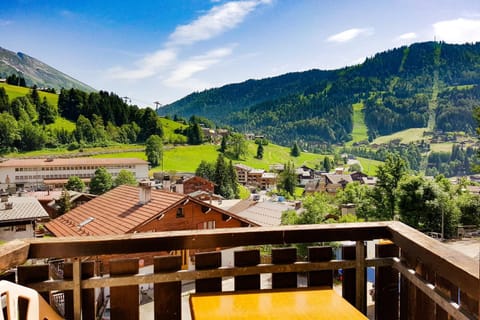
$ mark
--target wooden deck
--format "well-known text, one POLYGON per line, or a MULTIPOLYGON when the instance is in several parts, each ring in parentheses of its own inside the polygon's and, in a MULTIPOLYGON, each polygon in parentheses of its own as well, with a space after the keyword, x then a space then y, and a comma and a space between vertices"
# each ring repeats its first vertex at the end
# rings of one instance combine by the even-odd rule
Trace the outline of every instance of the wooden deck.
POLYGON ((135 234, 99 237, 34 239, 25 241, 14 241, 0 247, 0 269, 5 272, 2 278, 13 279, 8 270, 16 267, 18 283, 35 289, 48 299, 54 294, 64 294, 65 318, 73 319, 94 319, 99 310, 93 288, 110 287, 110 300, 112 319, 138 319, 138 292, 140 284, 153 284, 154 290, 155 318, 181 319, 181 281, 194 279, 196 293, 221 292, 221 277, 235 277, 235 291, 260 291, 259 280, 260 274, 272 274, 272 289, 297 289, 297 273, 306 274, 309 287, 332 286, 334 270, 343 269, 342 296, 362 313, 366 313, 366 267, 375 267, 376 276, 375 291, 375 319, 479 319, 480 282, 478 262, 399 222, 377 222, 345 224, 305 225, 260 228, 244 228, 135 234), (195 270, 181 270, 182 261, 180 256, 159 256, 154 258, 154 273, 138 274, 140 257, 148 253, 171 252, 176 250, 201 250, 195 256, 195 270), (309 258, 305 261, 298 261, 296 249, 287 245, 299 243, 320 243, 352 240, 356 245, 343 247, 343 260, 334 260, 331 248, 314 246, 309 249, 309 258), (48 258, 66 259, 62 280, 53 280, 47 264, 23 265, 27 260, 48 258), (214 248, 240 248, 235 254, 234 266, 222 266, 220 252, 214 248), (262 245, 282 245, 272 250, 271 263, 261 264, 260 251, 254 247, 262 245), (375 258, 365 258, 365 240, 386 239, 391 241, 377 244, 375 258), (101 263, 109 258, 110 275, 102 274, 101 263), (239 251, 246 246, 249 250, 239 251))

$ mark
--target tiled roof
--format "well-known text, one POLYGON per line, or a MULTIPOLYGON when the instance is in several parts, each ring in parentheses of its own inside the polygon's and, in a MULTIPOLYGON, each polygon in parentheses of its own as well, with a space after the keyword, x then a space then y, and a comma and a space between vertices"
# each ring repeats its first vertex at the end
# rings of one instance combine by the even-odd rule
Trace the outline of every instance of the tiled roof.
POLYGON ((144 160, 136 158, 101 158, 81 157, 79 158, 65 158, 43 159, 10 159, 6 161, 0 163, 0 167, 35 167, 42 166, 40 167, 57 166, 65 166, 88 165, 94 165, 103 166, 119 164, 146 164, 148 163, 144 160))
POLYGON ((0 223, 4 223, 18 221, 30 221, 38 219, 49 218, 48 214, 36 198, 32 197, 14 197, 8 197, 8 202, 13 204, 11 209, 5 209, 5 203, 0 203, 0 223))
POLYGON ((139 188, 137 187, 122 185, 74 209, 45 225, 51 232, 57 236, 111 235, 127 233, 138 226, 158 215, 180 201, 187 197, 186 195, 159 190, 151 190, 151 201, 143 205, 139 205, 139 188), (95 219, 78 229, 78 225, 91 217, 95 219))
MULTIPOLYGON (((139 196, 140 188, 132 186, 122 185, 80 206, 73 209, 67 213, 46 224, 45 227, 56 236, 71 236, 104 235, 126 234, 131 232, 136 228, 148 222, 186 199, 200 204, 206 206, 210 206, 208 203, 197 200, 186 195, 163 190, 151 189, 151 200, 145 204, 139 205, 139 196), (84 225, 79 229, 80 223, 84 225)), ((249 224, 256 225, 255 223, 219 208, 215 208, 220 213, 231 216, 236 219, 249 224)))
POLYGON ((237 168, 242 169, 240 170, 248 171, 248 172, 254 169, 246 165, 239 163, 236 164, 234 164, 234 167, 237 168))

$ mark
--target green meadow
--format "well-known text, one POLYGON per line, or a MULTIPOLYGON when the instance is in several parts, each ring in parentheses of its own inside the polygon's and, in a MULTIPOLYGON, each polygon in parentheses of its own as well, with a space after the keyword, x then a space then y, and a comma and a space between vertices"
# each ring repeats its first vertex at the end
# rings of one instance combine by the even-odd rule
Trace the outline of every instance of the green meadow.
MULTIPOLYGON (((31 89, 29 88, 22 87, 10 85, 5 83, 0 83, 0 87, 4 88, 8 96, 10 101, 14 99, 15 98, 25 96, 29 93, 31 89)), ((40 97, 42 100, 45 96, 46 98, 48 103, 53 106, 57 107, 58 105, 58 95, 56 94, 39 91, 38 92, 40 97)))

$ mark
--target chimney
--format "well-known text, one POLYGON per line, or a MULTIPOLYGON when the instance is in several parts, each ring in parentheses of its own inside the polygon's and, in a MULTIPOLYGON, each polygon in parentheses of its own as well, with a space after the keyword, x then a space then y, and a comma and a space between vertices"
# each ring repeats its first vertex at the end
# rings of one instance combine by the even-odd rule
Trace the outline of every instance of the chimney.
POLYGON ((150 181, 148 180, 144 180, 139 182, 140 189, 139 196, 139 202, 142 206, 143 205, 149 202, 151 199, 152 185, 154 184, 150 181))
POLYGON ((8 200, 9 194, 7 193, 3 193, 1 194, 0 195, 0 202, 8 202, 8 200))

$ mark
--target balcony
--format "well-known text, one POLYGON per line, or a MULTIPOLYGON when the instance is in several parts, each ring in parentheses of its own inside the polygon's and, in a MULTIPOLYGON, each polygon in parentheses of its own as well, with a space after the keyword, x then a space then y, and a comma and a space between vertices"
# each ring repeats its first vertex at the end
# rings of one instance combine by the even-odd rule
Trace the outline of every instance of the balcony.
POLYGON ((3 278, 13 280, 13 274, 6 271, 17 267, 17 283, 35 290, 53 304, 54 296, 62 295, 65 317, 69 319, 95 319, 100 305, 95 296, 99 289, 110 287, 111 319, 139 319, 139 284, 154 284, 154 318, 181 319, 181 281, 194 281, 196 292, 218 292, 222 290, 222 279, 234 277, 235 290, 260 290, 259 274, 272 274, 272 289, 297 288, 297 274, 306 275, 306 286, 332 286, 334 270, 343 269, 342 296, 361 312, 366 313, 366 267, 375 267, 376 276, 375 291, 375 319, 479 319, 480 312, 479 303, 480 293, 479 262, 445 246, 441 243, 399 222, 375 222, 369 223, 305 225, 259 228, 244 228, 131 234, 119 236, 70 238, 45 238, 11 242, 0 247, 0 269, 5 272, 3 278), (183 250, 199 250, 195 257, 195 270, 181 270, 183 257, 172 255, 157 256, 153 259, 154 269, 153 273, 138 273, 139 257, 183 250), (343 247, 343 260, 333 260, 331 248, 314 246, 309 248, 308 261, 297 261, 296 249, 291 244, 347 241, 354 241, 355 245, 343 247), (66 260, 62 279, 55 280, 49 266, 38 261, 53 258, 66 260), (234 266, 221 266, 220 252, 212 248, 247 248, 247 250, 235 252, 234 266), (256 246, 281 245, 273 249, 269 263, 262 263, 256 246), (366 240, 384 239, 376 245, 376 257, 366 258, 366 240), (108 264, 109 275, 102 275, 98 266, 100 260, 108 264), (29 259, 36 259, 34 264, 24 265, 29 259))

